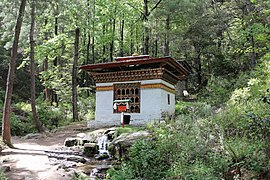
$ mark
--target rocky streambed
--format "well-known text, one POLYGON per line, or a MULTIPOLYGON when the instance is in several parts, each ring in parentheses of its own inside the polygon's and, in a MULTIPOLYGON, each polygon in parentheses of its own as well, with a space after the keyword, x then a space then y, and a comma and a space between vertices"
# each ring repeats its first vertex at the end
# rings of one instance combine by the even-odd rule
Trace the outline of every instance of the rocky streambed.
POLYGON ((92 130, 87 129, 79 130, 74 130, 73 127, 69 129, 63 129, 55 132, 50 135, 31 134, 21 138, 15 138, 16 143, 14 144, 17 149, 6 149, 2 151, 1 160, 1 166, 4 170, 10 179, 28 179, 37 180, 42 179, 47 180, 55 179, 62 180, 71 179, 75 176, 80 177, 84 177, 87 179, 105 179, 107 170, 114 166, 119 165, 122 158, 127 156, 129 147, 136 141, 139 139, 151 139, 151 134, 147 131, 140 131, 120 134, 117 128, 112 128, 92 130))
MULTIPOLYGON (((77 163, 83 163, 81 164, 77 164, 75 168, 78 171, 89 177, 93 178, 97 177, 101 179, 106 179, 106 171, 110 168, 115 165, 119 165, 120 158, 127 156, 128 150, 132 144, 136 141, 140 139, 151 139, 151 134, 147 131, 141 131, 128 133, 124 133, 117 136, 117 128, 110 128, 108 129, 99 129, 94 131, 82 133, 77 134, 76 137, 68 138, 65 141, 64 145, 67 147, 81 149, 78 155, 74 156, 74 159, 76 159, 77 163), (80 159, 80 157, 84 159, 80 159), (78 159, 75 158, 78 157, 78 159)), ((67 160, 71 158, 70 157, 65 159, 67 160)))

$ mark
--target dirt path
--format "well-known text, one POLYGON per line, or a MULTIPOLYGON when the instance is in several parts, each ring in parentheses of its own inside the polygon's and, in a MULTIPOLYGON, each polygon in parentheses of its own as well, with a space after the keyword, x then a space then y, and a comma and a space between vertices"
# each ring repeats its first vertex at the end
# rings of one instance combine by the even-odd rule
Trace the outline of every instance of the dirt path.
POLYGON ((59 129, 55 132, 43 137, 36 139, 26 139, 18 137, 12 137, 12 142, 16 149, 6 149, 2 151, 1 162, 0 166, 6 166, 10 167, 10 171, 6 173, 7 177, 11 180, 64 180, 71 179, 71 173, 66 173, 63 169, 59 169, 57 164, 54 164, 48 157, 45 151, 53 151, 63 147, 64 142, 67 137, 73 137, 82 130, 86 128, 86 123, 81 123, 77 124, 72 124, 63 128, 59 129))

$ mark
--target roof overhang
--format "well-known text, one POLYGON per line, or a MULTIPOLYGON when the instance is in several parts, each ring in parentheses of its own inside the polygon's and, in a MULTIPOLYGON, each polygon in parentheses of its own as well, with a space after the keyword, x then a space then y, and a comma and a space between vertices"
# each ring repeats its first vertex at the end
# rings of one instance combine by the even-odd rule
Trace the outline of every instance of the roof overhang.
POLYGON ((104 83, 105 82, 121 82, 128 81, 141 80, 154 79, 159 78, 169 82, 176 85, 177 81, 186 79, 189 73, 189 69, 181 63, 177 61, 170 57, 154 58, 147 55, 143 55, 139 56, 130 56, 126 57, 116 58, 114 62, 101 63, 97 64, 90 64, 82 66, 79 68, 90 73, 96 82, 104 83))
POLYGON ((124 57, 120 60, 113 62, 102 63, 96 64, 90 64, 81 66, 80 69, 84 70, 84 71, 97 73, 108 72, 122 71, 125 70, 142 69, 154 67, 165 67, 169 70, 174 73, 179 73, 186 76, 189 74, 189 71, 182 65, 170 57, 156 58, 148 57, 150 56, 142 56, 136 57, 134 58, 124 57))

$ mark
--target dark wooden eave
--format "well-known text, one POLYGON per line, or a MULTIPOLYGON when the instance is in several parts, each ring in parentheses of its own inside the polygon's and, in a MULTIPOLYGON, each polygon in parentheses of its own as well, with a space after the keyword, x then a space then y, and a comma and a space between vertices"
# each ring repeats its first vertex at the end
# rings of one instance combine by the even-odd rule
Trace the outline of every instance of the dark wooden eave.
POLYGON ((94 64, 90 64, 82 66, 79 68, 85 71, 97 73, 107 72, 111 72, 127 70, 147 69, 152 68, 164 67, 166 68, 173 73, 180 74, 187 76, 189 72, 185 67, 170 57, 156 58, 152 58, 150 57, 146 59, 145 57, 141 58, 140 57, 136 57, 136 59, 127 59, 119 61, 113 62, 94 64))
POLYGON ((176 84, 177 81, 186 79, 187 75, 189 74, 189 70, 182 64, 179 63, 170 57, 157 58, 153 58, 147 55, 138 56, 132 57, 133 56, 117 58, 115 62, 102 63, 96 64, 90 64, 82 66, 79 68, 90 73, 95 81, 98 83, 113 82, 120 82, 141 80, 162 79, 172 84, 176 84))

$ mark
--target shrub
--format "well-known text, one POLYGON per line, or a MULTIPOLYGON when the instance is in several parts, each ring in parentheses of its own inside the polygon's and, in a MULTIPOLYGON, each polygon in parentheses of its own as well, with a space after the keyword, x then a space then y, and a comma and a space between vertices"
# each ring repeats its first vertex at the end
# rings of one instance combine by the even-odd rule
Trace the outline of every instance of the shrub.
POLYGON ((161 148, 162 145, 152 141, 139 140, 131 148, 129 154, 129 160, 125 162, 121 165, 121 169, 118 171, 113 170, 109 171, 110 175, 109 174, 110 179, 154 179, 161 179, 166 176, 167 172, 169 168, 169 159, 165 158, 169 155, 167 151, 163 151, 166 149, 161 148))
MULTIPOLYGON (((11 113, 10 116, 10 123, 11 131, 11 135, 20 136, 22 136, 28 133, 31 133, 36 131, 34 126, 32 122, 33 121, 31 121, 20 116, 18 116, 13 113, 11 113)), ((0 117, 1 118, 2 118, 1 114, 0 117)))
POLYGON ((223 104, 229 99, 231 91, 233 90, 232 82, 226 77, 225 78, 217 76, 211 76, 206 87, 200 92, 199 97, 200 100, 208 103, 212 105, 218 105, 223 104))

